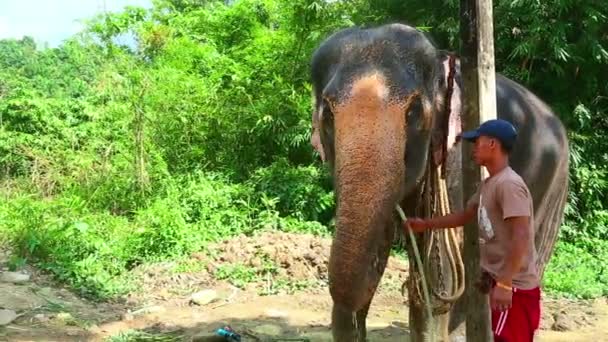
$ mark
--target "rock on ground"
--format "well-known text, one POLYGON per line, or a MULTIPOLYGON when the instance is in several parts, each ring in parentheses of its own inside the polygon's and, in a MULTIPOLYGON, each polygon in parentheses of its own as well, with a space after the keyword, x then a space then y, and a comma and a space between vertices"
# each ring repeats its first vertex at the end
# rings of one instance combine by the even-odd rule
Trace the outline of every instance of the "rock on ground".
POLYGON ((18 311, 27 310, 43 305, 47 303, 44 299, 34 294, 30 288, 26 286, 19 286, 8 283, 0 283, 0 308, 5 308, 18 311))
POLYGON ((17 318, 17 315, 15 311, 6 309, 0 309, 0 326, 8 325, 9 324, 17 318))
POLYGON ((30 279, 30 275, 25 274, 16 272, 2 272, 4 273, 0 273, 0 282, 13 283, 17 284, 18 283, 24 283, 29 281, 30 279))
POLYGON ((215 290, 209 289, 211 290, 205 290, 195 293, 191 295, 191 300, 194 304, 201 305, 201 306, 206 305, 217 300, 218 298, 217 292, 215 290))
POLYGON ((50 319, 46 315, 42 314, 37 314, 34 316, 34 320, 38 322, 43 323, 48 322, 50 319))
POLYGON ((559 313, 555 315, 555 322, 552 327, 552 330, 557 331, 569 331, 573 330, 574 326, 574 323, 570 317, 563 313, 559 313))

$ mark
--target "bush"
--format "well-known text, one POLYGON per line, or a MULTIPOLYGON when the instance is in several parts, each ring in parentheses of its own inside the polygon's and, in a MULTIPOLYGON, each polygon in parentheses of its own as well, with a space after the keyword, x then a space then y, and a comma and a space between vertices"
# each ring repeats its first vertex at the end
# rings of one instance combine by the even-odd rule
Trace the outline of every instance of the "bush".
POLYGON ((137 265, 169 258, 179 258, 204 248, 206 243, 241 234, 248 234, 258 229, 266 229, 323 234, 327 232, 327 228, 318 222, 309 222, 289 216, 281 218, 275 207, 276 202, 262 194, 257 194, 252 188, 244 184, 231 184, 221 175, 198 172, 188 176, 164 180, 162 187, 166 192, 151 200, 150 206, 134 211, 132 217, 116 215, 109 210, 103 211, 96 207, 91 211, 89 200, 67 193, 54 199, 43 199, 36 195, 26 196, 22 194, 6 199, 0 207, 0 229, 19 255, 77 289, 84 295, 97 298, 113 297, 131 289, 128 271, 137 265))
POLYGON ((555 253, 547 267, 544 278, 544 286, 548 293, 579 298, 591 298, 608 295, 608 266, 605 261, 608 259, 608 242, 603 240, 589 240, 581 243, 582 247, 574 244, 561 242, 557 242, 555 253))
POLYGON ((194 230, 199 233, 204 241, 216 241, 228 236, 251 232, 253 228, 253 221, 258 212, 258 208, 254 206, 252 202, 253 192, 251 188, 243 184, 232 184, 223 176, 217 173, 207 174, 197 172, 189 176, 185 176, 176 182, 172 192, 178 199, 178 204, 184 212, 184 217, 194 230))
POLYGON ((280 159, 269 166, 256 170, 248 182, 254 188, 257 193, 262 194, 270 198, 277 198, 276 207, 281 216, 290 216, 305 221, 316 221, 328 223, 333 216, 334 202, 334 196, 329 185, 329 176, 314 166, 298 167, 292 167, 286 159, 280 159))
POLYGON ((197 232, 192 230, 190 225, 186 222, 183 211, 173 197, 157 199, 148 207, 138 212, 133 223, 133 230, 128 238, 128 252, 130 263, 138 264, 144 261, 161 259, 179 256, 183 255, 197 249, 201 244, 201 237, 197 232))
POLYGON ((67 197, 51 201, 43 201, 30 197, 14 198, 1 208, 3 219, 0 228, 16 248, 16 252, 27 260, 52 273, 60 280, 70 284, 84 295, 105 298, 128 290, 128 283, 122 278, 128 258, 126 242, 130 229, 128 221, 124 218, 101 213, 94 214, 87 211, 80 199, 67 197))

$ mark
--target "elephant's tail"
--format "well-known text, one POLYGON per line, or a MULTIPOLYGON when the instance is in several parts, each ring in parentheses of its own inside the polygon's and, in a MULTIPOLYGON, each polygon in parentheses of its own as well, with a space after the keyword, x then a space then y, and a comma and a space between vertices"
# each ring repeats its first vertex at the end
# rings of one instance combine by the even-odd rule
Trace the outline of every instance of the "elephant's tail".
POLYGON ((537 216, 535 224, 537 228, 535 245, 538 254, 537 265, 540 279, 542 279, 545 268, 551 258, 559 233, 563 220, 564 213, 567 202, 569 190, 569 161, 566 157, 556 171, 556 175, 542 204, 546 213, 537 216))

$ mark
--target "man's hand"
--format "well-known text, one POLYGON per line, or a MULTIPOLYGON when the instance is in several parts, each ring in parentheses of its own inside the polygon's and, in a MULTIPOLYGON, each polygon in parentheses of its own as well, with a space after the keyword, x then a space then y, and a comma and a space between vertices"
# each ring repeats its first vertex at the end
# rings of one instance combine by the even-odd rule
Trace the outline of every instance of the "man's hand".
POLYGON ((418 218, 408 218, 404 224, 404 228, 408 229, 408 225, 414 232, 419 233, 423 232, 428 228, 428 224, 426 220, 418 218))
POLYGON ((512 291, 506 289, 501 287, 495 286, 490 293, 490 304, 492 309, 495 310, 504 311, 511 308, 512 304, 512 291))

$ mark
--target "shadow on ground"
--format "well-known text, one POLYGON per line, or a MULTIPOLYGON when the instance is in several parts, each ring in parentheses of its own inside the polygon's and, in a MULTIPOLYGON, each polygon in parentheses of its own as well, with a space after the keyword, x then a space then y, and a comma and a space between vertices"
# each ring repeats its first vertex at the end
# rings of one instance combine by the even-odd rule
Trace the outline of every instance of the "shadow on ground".
MULTIPOLYGON (((140 329, 125 330, 106 338, 110 341, 143 341, 152 339, 166 341, 185 341, 214 342, 224 341, 215 334, 216 329, 226 326, 230 327, 242 337, 241 341, 269 342, 280 341, 332 341, 331 328, 324 324, 311 324, 304 326, 295 325, 283 318, 271 318, 260 317, 248 319, 225 319, 216 321, 201 323, 189 327, 158 324, 140 329)), ((409 337, 407 324, 395 321, 383 326, 368 326, 368 341, 408 341, 409 337)), ((103 338, 90 336, 99 341, 103 341, 103 338)))
MULTIPOLYGON (((216 342, 224 340, 213 337, 218 328, 229 326, 242 337, 242 342, 299 341, 332 341, 330 324, 328 320, 319 319, 303 324, 301 318, 296 311, 293 317, 267 317, 262 315, 243 317, 244 312, 236 312, 232 315, 225 312, 221 314, 202 308, 193 309, 185 307, 180 310, 152 313, 129 321, 118 315, 111 320, 97 326, 92 322, 85 326, 76 322, 60 322, 52 320, 43 324, 29 318, 20 319, 8 326, 0 328, 0 341, 20 342, 31 341, 89 341, 94 342, 109 341, 113 342, 140 341, 189 341, 216 342)), ((408 341, 408 325, 403 321, 368 319, 368 341, 408 341)))

